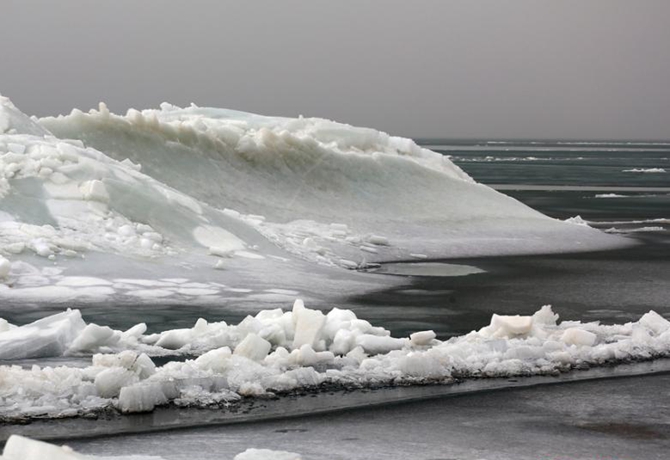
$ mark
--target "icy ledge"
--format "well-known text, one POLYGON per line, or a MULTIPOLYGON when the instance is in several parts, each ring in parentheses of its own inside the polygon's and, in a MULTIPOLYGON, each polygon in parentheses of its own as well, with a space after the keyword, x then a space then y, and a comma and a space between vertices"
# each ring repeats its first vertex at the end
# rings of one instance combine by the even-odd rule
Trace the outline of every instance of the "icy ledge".
POLYGON ((0 420, 13 421, 30 418, 71 417, 108 410, 126 413, 151 411, 158 405, 173 404, 178 406, 223 407, 244 397, 263 396, 326 384, 353 387, 439 382, 448 383, 455 379, 556 374, 575 368, 670 356, 670 322, 651 310, 638 321, 616 325, 564 321, 559 324, 550 306, 544 306, 532 316, 493 316, 490 325, 462 336, 440 342, 432 331, 416 332, 408 338, 393 338, 388 331, 357 318, 352 311, 335 308, 327 314, 307 308, 297 299, 292 311, 266 310, 244 319, 240 324, 212 323, 200 318, 193 328, 172 330, 146 336, 144 323, 124 332, 84 322, 78 310, 70 310, 18 328, 1 321, 0 348, 7 358, 8 349, 16 358, 21 350, 23 357, 100 352, 92 357, 92 365, 84 368, 0 366, 0 420), (156 367, 149 355, 164 355, 170 353, 199 357, 156 367))
MULTIPOLYGON (((162 460, 162 457, 150 456, 143 456, 103 457, 78 454, 66 446, 58 446, 20 436, 14 435, 9 438, 0 460, 109 460, 162 460)), ((251 448, 235 456, 233 460, 301 460, 302 457, 298 454, 284 451, 276 451, 264 449, 255 449, 251 448)))

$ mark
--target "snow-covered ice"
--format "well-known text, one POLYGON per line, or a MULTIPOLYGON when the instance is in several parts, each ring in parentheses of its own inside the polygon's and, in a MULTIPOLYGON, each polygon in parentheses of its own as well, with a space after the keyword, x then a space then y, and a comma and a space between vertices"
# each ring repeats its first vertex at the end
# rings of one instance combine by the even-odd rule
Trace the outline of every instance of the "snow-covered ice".
POLYGON ((297 299, 292 310, 264 310, 235 325, 198 319, 192 328, 175 329, 149 335, 143 322, 124 332, 84 322, 79 311, 72 309, 21 327, 6 325, 0 335, 0 350, 7 355, 2 358, 94 354, 89 367, 50 366, 25 368, 18 365, 0 365, 0 418, 8 421, 36 417, 67 417, 105 410, 117 410, 124 413, 152 411, 158 405, 221 407, 245 397, 259 396, 328 384, 358 387, 415 383, 450 383, 457 379, 555 374, 576 368, 670 356, 670 322, 652 310, 633 323, 606 325, 597 322, 559 321, 550 306, 544 306, 532 316, 507 316, 494 314, 489 325, 465 335, 442 341, 431 331, 418 331, 405 338, 391 336, 389 331, 358 318, 352 311, 335 308, 326 313, 308 308, 297 299), (174 360, 157 367, 150 356, 183 355, 196 359, 174 360))

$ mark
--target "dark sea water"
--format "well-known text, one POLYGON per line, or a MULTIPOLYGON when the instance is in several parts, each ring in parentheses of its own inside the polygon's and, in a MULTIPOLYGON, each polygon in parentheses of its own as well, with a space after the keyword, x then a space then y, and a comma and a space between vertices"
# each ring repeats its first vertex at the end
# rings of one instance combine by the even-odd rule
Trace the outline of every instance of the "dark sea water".
POLYGON ((592 219, 644 219, 669 217, 670 203, 670 143, 564 143, 481 143, 473 145, 434 145, 433 149, 447 156, 476 180, 492 186, 553 217, 565 218, 580 214, 592 219), (633 172, 636 170, 665 170, 666 172, 633 172))

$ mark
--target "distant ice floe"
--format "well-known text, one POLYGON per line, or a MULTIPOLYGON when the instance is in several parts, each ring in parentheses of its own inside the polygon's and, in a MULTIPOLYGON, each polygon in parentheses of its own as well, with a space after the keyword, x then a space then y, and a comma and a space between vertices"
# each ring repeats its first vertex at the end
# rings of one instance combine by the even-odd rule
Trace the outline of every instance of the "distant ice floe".
MULTIPOLYGON (((0 456, 0 460, 163 460, 163 457, 151 456, 141 456, 137 455, 127 456, 116 456, 112 457, 102 456, 85 455, 77 453, 67 446, 59 446, 31 439, 22 436, 12 435, 8 440, 4 448, 3 454, 0 456)), ((300 460, 303 458, 299 454, 283 451, 278 451, 266 449, 257 449, 251 448, 235 456, 232 460, 300 460)))
POLYGON ((646 227, 628 228, 611 228, 604 230, 605 232, 615 234, 642 233, 651 232, 659 232, 666 231, 666 227, 656 226, 644 226, 646 227))
POLYGON ((625 198, 631 196, 629 195, 624 195, 613 193, 606 193, 604 194, 597 194, 593 197, 596 198, 625 198))
POLYGON ((615 221, 611 220, 603 221, 591 221, 590 223, 601 225, 610 225, 633 224, 645 224, 649 223, 666 224, 670 224, 670 218, 654 218, 650 219, 645 219, 623 220, 615 221))
POLYGON ((358 318, 352 311, 335 308, 327 313, 307 308, 297 299, 291 311, 265 310, 246 318, 236 325, 199 319, 192 328, 170 330, 146 335, 147 325, 139 324, 125 331, 85 322, 79 310, 69 310, 20 327, 3 322, 0 334, 0 358, 7 359, 70 355, 93 355, 91 366, 84 367, 0 365, 0 419, 7 421, 49 417, 69 417, 109 410, 125 413, 152 411, 158 405, 224 407, 246 397, 285 393, 297 389, 318 387, 324 384, 359 387, 416 383, 449 383, 457 379, 557 374, 576 368, 670 356, 670 321, 650 310, 637 321, 624 324, 602 325, 598 322, 558 321, 558 316, 547 305, 531 316, 511 316, 493 315, 489 325, 465 335, 440 341, 433 331, 419 331, 404 338, 392 338, 389 331, 358 318), (150 356, 179 355, 198 358, 172 361, 158 368, 150 356))
POLYGON ((583 157, 548 157, 524 156, 520 157, 502 156, 463 156, 452 154, 451 156, 455 161, 463 163, 470 162, 514 162, 557 161, 579 161, 586 159, 583 157))
POLYGON ((666 173, 666 170, 663 168, 634 168, 630 169, 622 170, 622 172, 633 173, 666 173))

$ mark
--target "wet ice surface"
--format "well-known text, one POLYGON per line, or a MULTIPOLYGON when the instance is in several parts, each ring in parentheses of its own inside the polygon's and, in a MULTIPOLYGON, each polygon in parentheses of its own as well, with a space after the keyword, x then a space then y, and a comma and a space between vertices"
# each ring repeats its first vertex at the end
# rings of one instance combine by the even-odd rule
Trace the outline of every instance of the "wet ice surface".
POLYGON ((367 408, 339 413, 259 423, 140 435, 69 442, 72 447, 87 453, 126 455, 132 453, 150 453, 170 460, 193 459, 227 459, 250 446, 297 451, 303 454, 305 459, 368 459, 372 458, 432 460, 441 459, 465 460, 484 459, 536 460, 540 458, 567 458, 572 459, 615 458, 619 460, 666 459, 669 447, 670 396, 667 391, 670 374, 585 382, 491 392, 377 408, 367 408))
POLYGON ((401 263, 390 263, 384 264, 377 269, 370 271, 374 273, 393 275, 411 276, 432 277, 448 277, 465 276, 479 273, 483 273, 483 270, 472 266, 447 263, 437 262, 432 261, 430 262, 401 263))

